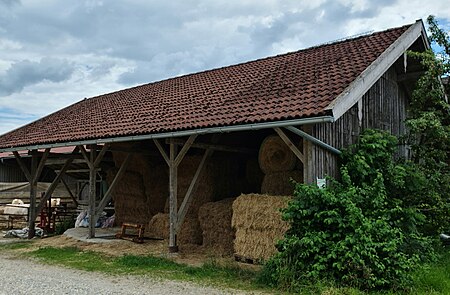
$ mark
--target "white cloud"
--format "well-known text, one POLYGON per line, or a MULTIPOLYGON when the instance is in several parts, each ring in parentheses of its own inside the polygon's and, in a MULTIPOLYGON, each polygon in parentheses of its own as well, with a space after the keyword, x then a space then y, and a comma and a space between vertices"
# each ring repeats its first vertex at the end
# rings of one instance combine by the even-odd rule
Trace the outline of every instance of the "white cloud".
POLYGON ((450 21, 450 9, 447 0, 424 1, 418 0, 335 0, 306 1, 244 0, 233 2, 228 0, 202 1, 189 0, 183 1, 136 0, 124 1, 108 1, 92 0, 59 2, 55 0, 37 1, 0 0, 0 127, 0 132, 20 125, 84 98, 124 88, 133 85, 236 63, 295 50, 371 30, 380 30, 409 23, 432 14, 443 20, 450 21), (8 111, 14 113, 14 119, 7 118, 8 111))

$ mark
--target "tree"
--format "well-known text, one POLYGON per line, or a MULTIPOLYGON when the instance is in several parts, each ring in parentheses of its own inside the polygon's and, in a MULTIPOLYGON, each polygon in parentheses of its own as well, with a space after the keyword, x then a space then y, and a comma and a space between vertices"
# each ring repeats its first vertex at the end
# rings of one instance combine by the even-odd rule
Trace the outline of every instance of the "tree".
POLYGON ((434 53, 431 49, 422 53, 410 52, 411 57, 419 59, 426 73, 420 78, 413 93, 409 111, 409 116, 406 124, 408 128, 407 142, 412 148, 412 161, 417 165, 420 172, 424 174, 427 180, 426 187, 418 194, 408 196, 411 202, 417 206, 425 213, 427 220, 424 230, 433 236, 443 230, 450 230, 449 222, 450 208, 450 171, 449 167, 450 161, 450 107, 446 94, 450 93, 449 84, 442 86, 442 79, 450 75, 450 37, 441 29, 433 16, 429 16, 427 20, 430 34, 429 39, 430 43, 435 44, 441 48, 440 52, 434 53))

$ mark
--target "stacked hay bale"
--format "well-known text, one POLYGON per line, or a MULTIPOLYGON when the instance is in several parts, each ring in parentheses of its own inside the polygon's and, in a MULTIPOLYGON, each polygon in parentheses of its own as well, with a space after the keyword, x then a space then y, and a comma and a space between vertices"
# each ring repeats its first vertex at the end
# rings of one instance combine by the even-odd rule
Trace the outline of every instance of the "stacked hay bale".
POLYGON ((198 216, 203 238, 203 246, 216 254, 223 255, 231 255, 234 251, 234 247, 235 231, 232 227, 232 218, 233 214, 232 205, 235 199, 233 198, 229 198, 220 201, 207 203, 199 208, 198 216))
POLYGON ((261 186, 261 193, 273 195, 293 195, 294 187, 290 179, 292 179, 298 182, 303 182, 303 171, 296 169, 298 161, 295 155, 285 143, 278 135, 270 135, 262 143, 260 148, 258 161, 261 169, 265 174, 261 186))
MULTIPOLYGON (((177 236, 177 240, 178 244, 183 245, 189 244, 202 245, 202 233, 200 227, 199 222, 197 218, 190 217, 186 217, 177 236)), ((146 235, 152 238, 169 239, 169 214, 163 213, 158 213, 153 217, 149 223, 148 228, 146 235)))
MULTIPOLYGON (((168 182, 169 178, 167 165, 162 160, 139 154, 134 154, 124 175, 113 193, 113 199, 115 204, 117 223, 126 222, 146 223, 146 236, 157 238, 169 238, 169 187, 168 182)), ((202 231, 199 224, 198 217, 199 209, 202 205, 228 197, 237 196, 241 191, 241 182, 244 183, 246 177, 240 177, 239 171, 240 167, 236 162, 219 155, 213 155, 206 163, 197 179, 196 188, 192 194, 192 201, 187 212, 186 217, 177 237, 179 244, 202 244, 202 231)), ((177 200, 179 209, 202 158, 200 155, 186 155, 178 167, 178 196, 177 200)), ((116 172, 126 157, 126 152, 112 152, 116 168, 109 173, 108 181, 111 182, 116 172)), ((127 144, 115 145, 116 148, 131 149, 127 144)), ((231 246, 227 246, 228 252, 231 246)), ((231 220, 229 225, 231 229, 231 220)))
MULTIPOLYGON (((112 195, 114 201, 116 214, 116 222, 119 224, 123 222, 131 222, 147 224, 156 213, 163 212, 165 202, 168 196, 168 183, 167 166, 161 163, 147 155, 136 153, 132 156, 125 172, 118 184, 112 195)), ((127 156, 127 152, 121 152, 113 151, 112 154, 116 169, 108 170, 107 181, 111 183, 119 168, 127 156)), ((116 143, 113 147, 118 150, 131 150, 134 146, 129 143, 116 143)))
MULTIPOLYGON (((194 217, 198 217, 199 208, 206 203, 221 200, 228 197, 235 197, 240 194, 242 186, 241 184, 242 180, 238 178, 238 171, 239 167, 236 162, 230 161, 228 158, 216 157, 207 161, 200 174, 196 184, 196 188, 193 193, 191 203, 187 215, 194 217)), ((186 193, 190 185, 196 170, 202 158, 201 156, 193 156, 189 155, 184 158, 180 164, 178 170, 178 194, 177 203, 179 208, 183 201, 186 193)), ((166 199, 164 212, 169 213, 169 199, 166 199)))
MULTIPOLYGON (((136 172, 131 172, 129 171, 123 175, 118 183, 112 196, 114 202, 116 218, 116 223, 120 224, 123 222, 129 222, 146 224, 153 216, 148 210, 149 204, 148 204, 144 189, 144 185, 140 174, 136 172)), ((111 182, 117 172, 117 169, 112 169, 108 172, 107 179, 111 182)))
POLYGON ((232 208, 233 212, 232 221, 232 225, 236 232, 236 236, 234 244, 235 255, 240 258, 251 259, 255 262, 260 262, 265 261, 277 252, 275 245, 278 240, 282 238, 284 234, 289 228, 289 224, 281 219, 281 215, 280 208, 285 208, 292 197, 275 196, 252 194, 240 195, 233 203, 232 208))

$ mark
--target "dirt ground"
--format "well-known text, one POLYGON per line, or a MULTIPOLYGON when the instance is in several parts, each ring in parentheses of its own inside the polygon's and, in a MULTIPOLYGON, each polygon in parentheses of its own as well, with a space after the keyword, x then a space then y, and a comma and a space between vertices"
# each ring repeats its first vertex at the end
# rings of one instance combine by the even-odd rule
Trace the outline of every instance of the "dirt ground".
MULTIPOLYGON (((164 240, 145 239, 143 244, 135 243, 128 240, 118 239, 114 237, 115 233, 120 232, 119 228, 104 230, 96 230, 96 237, 102 237, 90 240, 86 239, 87 235, 87 229, 82 229, 70 230, 63 235, 33 239, 32 247, 27 247, 22 251, 31 251, 43 247, 53 247, 57 248, 70 247, 76 247, 85 251, 93 251, 105 254, 111 256, 122 256, 127 254, 136 255, 151 255, 169 258, 177 262, 195 266, 199 266, 211 260, 226 265, 237 265, 243 268, 256 270, 260 269, 260 266, 235 262, 234 257, 223 257, 215 253, 213 249, 207 249, 202 246, 196 245, 179 245, 179 252, 175 254, 168 253, 168 241, 164 240)), ((20 241, 18 238, 3 238, 5 231, 4 229, 0 238, 0 243, 20 241)))

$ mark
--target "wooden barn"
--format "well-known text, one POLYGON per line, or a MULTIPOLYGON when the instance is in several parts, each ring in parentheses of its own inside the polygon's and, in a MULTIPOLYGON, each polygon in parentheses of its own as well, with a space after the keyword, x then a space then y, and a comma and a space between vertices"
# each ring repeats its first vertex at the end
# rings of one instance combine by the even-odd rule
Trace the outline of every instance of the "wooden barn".
MULTIPOLYGON (((0 137, 0 152, 12 152, 30 184, 30 206, 38 209, 30 211, 30 228, 34 228, 34 221, 40 208, 36 199, 36 181, 48 162, 59 163, 54 183, 58 183, 67 171, 82 171, 89 186, 89 215, 97 217, 90 219, 90 238, 95 236, 95 221, 108 203, 113 199, 118 222, 148 223, 156 216, 162 216, 169 225, 169 251, 177 251, 177 236, 181 239, 187 223, 194 224, 202 204, 236 197, 242 193, 264 193, 274 195, 291 195, 292 188, 289 182, 290 178, 307 183, 316 183, 327 175, 336 176, 339 150, 355 142, 363 128, 375 128, 387 130, 394 134, 402 134, 405 130, 406 107, 414 85, 423 70, 418 61, 407 57, 406 50, 423 51, 430 48, 423 24, 420 20, 413 24, 318 46, 294 52, 151 83, 83 100, 0 137), (99 194, 98 178, 107 179, 108 187, 99 194), (51 148, 72 147, 71 153, 52 153, 51 148), (27 151, 31 158, 30 164, 25 164, 19 151, 27 151)), ((52 194, 53 184, 40 204, 52 194)), ((408 153, 407 147, 400 147, 400 153, 408 153)))

